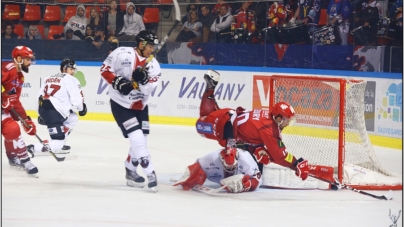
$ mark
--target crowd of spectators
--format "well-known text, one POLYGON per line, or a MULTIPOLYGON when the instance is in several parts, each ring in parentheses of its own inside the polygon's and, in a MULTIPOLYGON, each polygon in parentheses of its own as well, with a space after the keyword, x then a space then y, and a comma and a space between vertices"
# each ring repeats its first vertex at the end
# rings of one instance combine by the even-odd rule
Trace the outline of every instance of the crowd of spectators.
MULTIPOLYGON (((391 39, 394 45, 402 45, 402 0, 392 0, 388 10, 387 17, 383 18, 383 13, 379 2, 375 0, 287 0, 281 2, 241 2, 218 0, 213 4, 202 3, 197 0, 187 6, 182 21, 183 25, 175 41, 180 42, 254 43, 318 44, 316 45, 333 44, 346 45, 350 44, 359 45, 378 45, 378 37, 391 39), (307 35, 308 39, 294 39, 289 37, 303 36, 307 35), (325 23, 320 20, 325 17, 325 23)), ((102 45, 104 40, 125 41, 134 41, 137 34, 146 28, 142 18, 142 13, 133 2, 126 2, 124 12, 119 5, 123 3, 115 0, 111 0, 99 9, 92 7, 87 18, 85 14, 87 8, 82 4, 77 5, 76 15, 72 16, 64 25, 64 33, 54 35, 54 39, 79 40, 84 40, 98 48, 102 45)), ((13 22, 3 20, 2 29, 2 38, 44 39, 35 25, 29 25, 28 30, 24 35, 20 36, 13 32, 14 28, 13 22)))

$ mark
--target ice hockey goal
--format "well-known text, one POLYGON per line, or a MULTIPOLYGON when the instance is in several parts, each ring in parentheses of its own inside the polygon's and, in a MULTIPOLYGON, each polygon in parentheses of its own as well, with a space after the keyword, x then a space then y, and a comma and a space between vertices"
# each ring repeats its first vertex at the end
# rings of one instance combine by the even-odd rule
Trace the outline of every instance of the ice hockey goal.
POLYGON ((288 102, 294 107, 296 114, 296 123, 286 128, 283 133, 283 139, 288 151, 298 158, 302 157, 308 160, 310 164, 325 165, 334 167, 335 174, 341 182, 363 190, 386 190, 390 189, 401 190, 402 186, 401 178, 394 177, 382 167, 375 154, 366 129, 364 111, 364 95, 366 84, 366 80, 359 80, 323 77, 299 76, 280 76, 276 75, 270 77, 270 108, 276 103, 282 101, 288 102))

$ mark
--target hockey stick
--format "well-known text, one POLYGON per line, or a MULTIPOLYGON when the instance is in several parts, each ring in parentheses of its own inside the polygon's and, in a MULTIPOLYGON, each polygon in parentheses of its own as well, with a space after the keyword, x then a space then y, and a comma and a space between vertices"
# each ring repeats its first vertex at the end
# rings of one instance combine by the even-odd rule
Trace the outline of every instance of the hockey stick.
POLYGON ((383 200, 391 200, 392 198, 392 193, 391 189, 387 195, 378 196, 370 193, 368 193, 358 189, 353 188, 348 185, 347 185, 340 183, 338 179, 337 178, 333 178, 335 179, 335 182, 329 181, 330 180, 320 178, 314 175, 310 174, 310 176, 319 180, 329 183, 333 186, 335 187, 347 189, 358 193, 372 197, 376 199, 383 200))
POLYGON ((168 32, 164 37, 160 43, 158 44, 157 48, 154 52, 154 54, 150 55, 150 56, 146 61, 145 65, 142 68, 142 72, 146 66, 162 48, 168 39, 172 32, 179 23, 181 19, 180 18, 180 10, 179 5, 177 0, 173 0, 174 8, 175 8, 176 16, 175 18, 176 20, 173 25, 168 32))
MULTIPOLYGON (((35 136, 39 141, 52 156, 59 162, 61 162, 65 160, 65 157, 57 157, 51 150, 48 144, 47 143, 46 145, 36 133, 35 136)), ((23 123, 26 128, 31 128, 31 126, 27 124, 23 118, 12 108, 11 107, 10 112, 13 114, 23 123)))
MULTIPOLYGON (((220 193, 218 193, 226 187, 226 185, 220 187, 215 189, 216 188, 211 188, 206 186, 200 185, 195 185, 192 189, 192 190, 204 193, 205 194, 213 196, 220 195, 225 195, 220 193)), ((171 177, 170 181, 175 183, 175 182, 179 181, 171 177)))
POLYGON ((205 194, 213 196, 222 195, 227 195, 227 192, 226 194, 218 193, 226 187, 226 185, 220 187, 216 189, 201 185, 195 185, 192 189, 192 190, 204 193, 205 194))

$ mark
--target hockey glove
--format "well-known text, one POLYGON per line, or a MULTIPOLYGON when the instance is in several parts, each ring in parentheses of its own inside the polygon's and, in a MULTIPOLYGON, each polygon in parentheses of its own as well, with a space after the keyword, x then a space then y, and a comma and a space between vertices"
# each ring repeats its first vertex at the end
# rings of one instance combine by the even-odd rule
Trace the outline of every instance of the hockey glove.
POLYGON ((199 185, 203 185, 205 181, 207 176, 205 172, 203 170, 198 162, 197 162, 192 165, 188 166, 185 170, 184 174, 181 179, 178 180, 173 186, 181 185, 182 186, 184 190, 189 190, 193 188, 194 186, 199 185))
POLYGON ((143 85, 147 84, 149 81, 149 76, 147 71, 145 70, 140 69, 142 68, 137 68, 132 74, 132 80, 136 82, 143 85))
POLYGON ((34 123, 28 115, 27 118, 28 119, 23 120, 25 121, 21 123, 23 127, 27 134, 31 135, 35 135, 36 133, 36 127, 34 123))
POLYGON ((261 146, 256 148, 255 149, 253 155, 257 162, 262 164, 266 165, 270 163, 270 157, 266 148, 261 146))
POLYGON ((253 185, 254 183, 256 187, 256 183, 251 182, 256 178, 252 178, 248 175, 238 174, 233 176, 225 178, 221 180, 220 179, 220 184, 224 186, 226 186, 225 189, 230 192, 235 193, 239 193, 249 191, 253 185))
POLYGON ((15 94, 10 94, 12 95, 7 94, 3 94, 1 98, 1 105, 2 109, 8 112, 11 108, 13 108, 15 103, 17 100, 17 95, 15 94))
POLYGON ((44 119, 40 116, 38 116, 38 124, 42 125, 46 125, 44 119))
POLYGON ((112 87, 116 90, 117 90, 123 95, 127 95, 133 90, 133 86, 131 82, 128 80, 120 76, 116 76, 112 82, 112 87))
POLYGON ((85 103, 83 103, 83 110, 82 110, 78 112, 79 114, 79 116, 85 116, 87 112, 87 108, 85 103))
POLYGON ((295 164, 294 164, 296 173, 295 171, 296 176, 300 177, 302 180, 306 180, 309 174, 309 168, 308 161, 303 159, 304 158, 299 158, 295 164))

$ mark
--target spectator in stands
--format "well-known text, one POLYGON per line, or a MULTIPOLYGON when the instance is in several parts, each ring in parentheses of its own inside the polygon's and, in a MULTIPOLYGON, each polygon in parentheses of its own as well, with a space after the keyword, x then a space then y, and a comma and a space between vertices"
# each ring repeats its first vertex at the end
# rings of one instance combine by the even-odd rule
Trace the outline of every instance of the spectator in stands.
POLYGON ((68 29, 66 32, 64 37, 62 37, 62 40, 81 40, 79 37, 73 34, 73 30, 72 29, 68 29))
POLYGON ((300 21, 303 24, 307 24, 309 28, 309 31, 314 31, 316 28, 319 21, 320 15, 320 0, 300 0, 298 3, 298 7, 294 15, 291 19, 290 21, 292 24, 296 23, 296 20, 300 21))
POLYGON ((86 34, 85 41, 90 44, 94 45, 97 49, 100 49, 103 44, 105 36, 104 33, 104 29, 100 27, 96 27, 93 32, 90 25, 87 25, 86 30, 86 34))
POLYGON ((222 4, 220 8, 220 13, 215 20, 210 29, 212 31, 211 32, 215 33, 216 38, 216 42, 223 43, 230 43, 232 38, 231 31, 231 23, 234 22, 234 18, 228 10, 228 5, 226 4, 222 4))
POLYGON ((362 45, 364 46, 369 45, 375 45, 377 42, 377 33, 378 25, 377 27, 378 22, 381 17, 381 8, 380 3, 375 0, 368 0, 368 2, 364 2, 360 11, 355 14, 356 18, 355 19, 355 24, 357 28, 354 32, 354 45, 362 45))
POLYGON ((117 5, 117 1, 115 0, 111 0, 109 10, 103 13, 104 24, 105 23, 106 24, 105 29, 105 34, 108 38, 108 40, 110 36, 116 36, 118 32, 122 30, 124 22, 124 14, 117 5))
POLYGON ((220 9, 223 4, 226 4, 228 8, 228 12, 231 13, 232 13, 232 6, 229 4, 224 2, 226 1, 223 0, 217 0, 217 4, 213 7, 212 12, 213 14, 218 15, 220 14, 220 9))
POLYGON ((196 10, 190 10, 188 14, 188 21, 185 22, 182 28, 175 41, 176 42, 200 42, 202 41, 201 34, 202 27, 202 23, 198 21, 198 17, 197 12, 196 10))
POLYGON ((187 22, 189 18, 189 14, 188 13, 192 10, 197 12, 198 14, 198 18, 199 16, 199 10, 196 4, 189 4, 186 8, 186 10, 187 14, 182 17, 181 21, 184 25, 186 21, 187 22))
POLYGON ((73 30, 73 34, 77 36, 81 39, 83 40, 85 38, 85 34, 87 22, 87 18, 85 16, 85 8, 83 4, 79 4, 77 8, 76 15, 71 17, 66 24, 64 30, 64 32, 65 34, 68 29, 72 29, 73 30))
POLYGON ((14 24, 10 21, 4 21, 3 24, 3 31, 1 37, 7 39, 14 38, 19 39, 23 38, 14 33, 14 28, 15 28, 14 24))
POLYGON ((24 39, 34 40, 35 39, 43 39, 42 35, 39 33, 38 28, 36 25, 30 25, 27 32, 26 33, 24 39))
POLYGON ((199 20, 202 24, 203 28, 202 29, 202 42, 208 42, 209 40, 210 33, 210 29, 216 18, 216 15, 212 14, 210 11, 209 5, 203 5, 201 8, 201 12, 202 14, 199 19, 199 20))
POLYGON ((98 13, 96 8, 94 7, 93 6, 90 10, 90 14, 88 19, 87 17, 87 25, 90 25, 93 29, 93 31, 96 27, 100 27, 103 28, 104 26, 104 24, 102 20, 100 20, 100 18, 99 13, 98 13))
POLYGON ((350 0, 331 0, 329 4, 326 13, 327 11, 327 25, 333 25, 337 26, 338 24, 339 34, 341 38, 341 45, 347 45, 348 43, 348 35, 350 24, 349 20, 351 13, 351 5, 349 1, 350 0))
POLYGON ((126 13, 124 16, 124 24, 122 29, 118 34, 117 40, 122 41, 136 41, 136 37, 137 35, 140 31, 145 30, 145 26, 142 18, 139 14, 135 13, 135 6, 132 2, 128 2, 126 5, 126 13))
POLYGON ((248 9, 250 4, 250 2, 243 2, 240 9, 236 10, 234 16, 237 28, 244 28, 245 25, 246 30, 251 31, 252 31, 252 25, 255 24, 254 17, 254 13, 252 10, 248 9))

